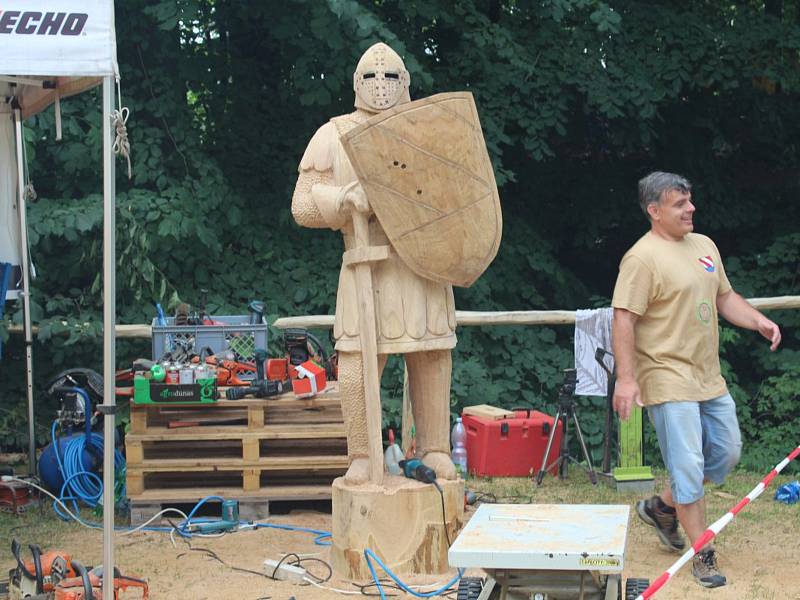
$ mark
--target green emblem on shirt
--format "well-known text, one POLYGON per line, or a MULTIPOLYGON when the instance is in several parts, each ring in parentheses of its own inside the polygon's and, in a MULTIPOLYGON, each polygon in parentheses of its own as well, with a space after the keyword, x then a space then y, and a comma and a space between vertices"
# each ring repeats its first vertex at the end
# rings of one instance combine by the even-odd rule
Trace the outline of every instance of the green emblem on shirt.
POLYGON ((697 315, 700 321, 707 324, 710 323, 713 312, 710 302, 704 300, 700 301, 697 307, 697 315))

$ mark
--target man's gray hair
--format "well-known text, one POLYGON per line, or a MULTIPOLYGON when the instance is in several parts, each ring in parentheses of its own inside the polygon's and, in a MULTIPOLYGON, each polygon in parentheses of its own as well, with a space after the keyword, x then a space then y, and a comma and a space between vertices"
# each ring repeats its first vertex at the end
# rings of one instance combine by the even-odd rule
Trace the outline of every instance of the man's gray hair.
POLYGON ((649 215, 647 208, 650 204, 659 202, 664 193, 671 190, 677 190, 684 193, 690 193, 691 189, 691 185, 689 181, 682 176, 672 173, 656 171, 649 174, 640 180, 638 184, 639 200, 641 208, 649 220, 649 215))

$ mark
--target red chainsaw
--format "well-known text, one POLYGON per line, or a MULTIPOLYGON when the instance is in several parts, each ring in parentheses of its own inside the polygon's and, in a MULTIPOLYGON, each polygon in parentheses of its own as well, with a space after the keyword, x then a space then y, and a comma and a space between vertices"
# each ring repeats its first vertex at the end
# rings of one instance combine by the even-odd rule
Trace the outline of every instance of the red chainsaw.
MULTIPOLYGON (((103 596, 102 591, 103 574, 101 566, 90 571, 75 561, 72 561, 71 566, 78 575, 61 581, 56 586, 54 591, 53 600, 102 600, 103 596)), ((149 589, 147 583, 142 579, 122 575, 115 567, 113 581, 114 599, 119 600, 120 594, 130 588, 140 588, 142 593, 141 600, 149 600, 149 589)))
MULTIPOLYGON (((54 550, 43 552, 38 545, 30 544, 31 560, 23 560, 20 555, 21 546, 17 539, 13 539, 11 546, 12 553, 18 564, 9 574, 8 599, 16 600, 102 600, 102 586, 103 574, 102 567, 88 570, 64 551, 54 550)), ((142 589, 142 600, 149 600, 149 590, 146 581, 138 578, 123 575, 115 567, 113 583, 115 600, 119 600, 120 592, 132 588, 142 589)))

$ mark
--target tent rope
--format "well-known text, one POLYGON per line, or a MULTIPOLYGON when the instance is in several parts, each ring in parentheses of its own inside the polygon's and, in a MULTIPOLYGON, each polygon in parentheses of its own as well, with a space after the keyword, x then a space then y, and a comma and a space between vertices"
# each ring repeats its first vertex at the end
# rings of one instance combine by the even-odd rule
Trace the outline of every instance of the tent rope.
POLYGON ((131 179, 132 175, 130 156, 130 144, 127 133, 126 122, 129 116, 129 109, 126 107, 120 107, 122 108, 112 111, 111 116, 116 135, 113 150, 116 155, 121 155, 127 160, 128 174, 128 178, 131 179))

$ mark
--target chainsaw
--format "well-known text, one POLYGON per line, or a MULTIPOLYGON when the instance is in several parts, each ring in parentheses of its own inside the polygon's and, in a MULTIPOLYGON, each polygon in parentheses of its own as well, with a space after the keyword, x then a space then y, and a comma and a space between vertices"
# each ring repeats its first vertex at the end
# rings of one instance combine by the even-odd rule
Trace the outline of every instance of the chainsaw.
POLYGON ((257 376, 257 369, 255 363, 244 362, 222 359, 213 354, 202 359, 200 357, 193 359, 193 362, 202 362, 216 369, 216 382, 218 386, 226 387, 233 386, 249 386, 257 376))
POLYGON ((62 580, 77 575, 71 567, 71 556, 59 550, 53 550, 43 553, 41 548, 33 543, 29 545, 32 557, 30 561, 24 561, 20 555, 21 545, 17 539, 13 539, 11 545, 11 552, 17 563, 16 567, 9 572, 9 600, 16 600, 25 598, 36 599, 42 599, 49 598, 58 583, 62 580))
MULTIPOLYGON (((34 544, 29 545, 32 557, 30 561, 23 560, 20 555, 21 546, 17 539, 13 539, 11 546, 12 553, 17 562, 17 566, 9 572, 8 600, 102 600, 102 587, 103 573, 102 566, 88 570, 78 562, 71 559, 71 555, 55 549, 44 553, 39 546, 34 544)), ((148 584, 142 579, 123 575, 115 567, 113 583, 115 600, 119 600, 119 593, 130 588, 140 588, 142 592, 141 600, 147 600, 149 596, 148 584)))
MULTIPOLYGON (((78 562, 72 561, 71 565, 77 576, 62 580, 56 585, 52 599, 57 600, 102 600, 103 567, 97 567, 89 571, 78 562)), ((149 590, 146 581, 138 578, 122 575, 115 567, 113 581, 114 599, 119 600, 120 592, 124 592, 129 588, 138 588, 142 590, 141 600, 149 600, 149 590)))

